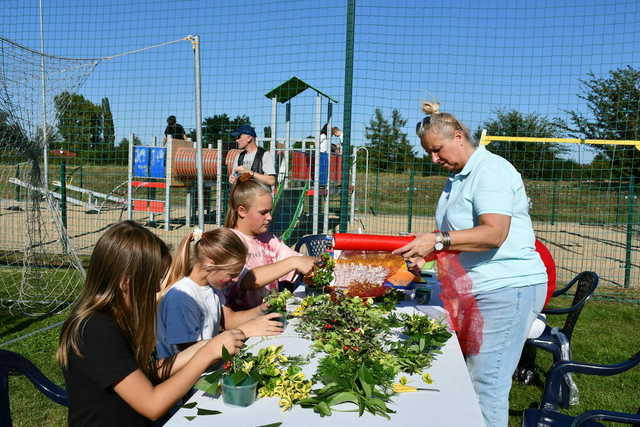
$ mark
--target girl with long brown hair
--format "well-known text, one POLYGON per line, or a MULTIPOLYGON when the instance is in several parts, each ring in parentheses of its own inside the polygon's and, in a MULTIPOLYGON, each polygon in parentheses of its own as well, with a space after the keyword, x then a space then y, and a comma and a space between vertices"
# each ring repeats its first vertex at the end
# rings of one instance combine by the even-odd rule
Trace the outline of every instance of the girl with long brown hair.
POLYGON ((69 424, 98 426, 147 425, 167 412, 193 385, 208 366, 221 357, 223 345, 231 353, 237 352, 246 337, 240 330, 230 330, 193 346, 169 359, 157 360, 153 356, 156 339, 154 329, 156 306, 156 293, 170 261, 170 253, 165 243, 148 230, 133 221, 125 221, 111 226, 98 241, 92 253, 83 291, 62 328, 57 357, 62 366, 69 398, 69 424))

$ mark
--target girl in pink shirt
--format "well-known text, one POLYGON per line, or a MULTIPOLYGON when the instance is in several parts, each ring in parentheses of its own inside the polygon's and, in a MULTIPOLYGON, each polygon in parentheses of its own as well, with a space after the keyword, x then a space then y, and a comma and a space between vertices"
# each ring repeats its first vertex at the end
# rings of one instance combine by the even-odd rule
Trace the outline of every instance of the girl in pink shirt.
POLYGON ((289 272, 278 279, 263 286, 258 286, 248 289, 237 284, 226 289, 226 303, 232 310, 244 310, 260 305, 264 296, 271 290, 277 290, 279 281, 292 281, 296 273, 305 274, 311 270, 315 261, 314 257, 304 256, 291 249, 275 236, 267 231, 272 218, 271 213, 273 204, 271 192, 267 186, 251 178, 248 173, 240 177, 232 189, 229 198, 229 206, 226 219, 225 226, 231 228, 238 235, 248 248, 248 254, 246 262, 246 268, 251 269, 260 266, 272 264, 284 264, 290 267, 289 272))

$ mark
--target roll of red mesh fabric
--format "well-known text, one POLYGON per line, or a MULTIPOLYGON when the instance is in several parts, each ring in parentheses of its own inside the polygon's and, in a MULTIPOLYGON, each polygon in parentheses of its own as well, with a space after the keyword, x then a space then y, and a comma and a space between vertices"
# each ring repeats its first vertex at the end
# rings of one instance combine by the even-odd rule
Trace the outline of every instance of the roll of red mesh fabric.
POLYGON ((399 236, 377 235, 346 233, 338 233, 333 235, 334 243, 334 249, 341 250, 356 250, 379 251, 392 251, 405 245, 415 239, 415 236, 399 236))

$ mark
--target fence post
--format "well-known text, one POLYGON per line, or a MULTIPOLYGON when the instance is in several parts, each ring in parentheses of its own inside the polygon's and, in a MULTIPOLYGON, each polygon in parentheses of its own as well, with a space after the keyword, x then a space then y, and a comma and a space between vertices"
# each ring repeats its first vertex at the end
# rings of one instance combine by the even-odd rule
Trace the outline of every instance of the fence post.
POLYGON ((408 223, 407 232, 410 233, 412 232, 412 212, 413 208, 414 186, 414 173, 415 173, 413 169, 411 169, 410 174, 409 180, 408 199, 408 205, 407 212, 408 220, 407 218, 408 223))
POLYGON ((61 217, 62 223, 65 229, 67 228, 67 211, 66 188, 66 163, 63 156, 60 163, 60 179, 61 187, 60 191, 61 199, 60 204, 61 202, 61 217))
MULTIPOLYGON (((15 196, 16 201, 20 201, 21 199, 21 187, 20 185, 16 185, 15 196)), ((20 179, 20 166, 19 163, 16 167, 16 172, 15 177, 16 179, 20 179)))
POLYGON ((558 187, 557 181, 553 181, 552 198, 552 204, 551 221, 551 225, 555 225, 556 212, 557 200, 557 185, 558 187))
POLYGON ((633 230, 635 199, 635 195, 634 176, 630 175, 627 202, 627 226, 626 231, 625 264, 625 269, 624 288, 630 288, 630 283, 632 263, 632 252, 633 230))

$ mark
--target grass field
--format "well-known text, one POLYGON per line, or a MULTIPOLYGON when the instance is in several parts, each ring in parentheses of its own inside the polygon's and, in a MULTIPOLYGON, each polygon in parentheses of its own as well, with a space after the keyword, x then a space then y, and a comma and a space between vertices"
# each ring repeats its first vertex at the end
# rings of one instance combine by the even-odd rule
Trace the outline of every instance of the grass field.
MULTIPOLYGON (((590 301, 585 308, 575 330, 572 345, 575 360, 606 364, 620 362, 640 350, 640 309, 638 305, 614 303, 602 301, 590 301)), ((575 378, 580 390, 580 404, 567 412, 574 414, 590 409, 607 409, 634 413, 640 405, 638 386, 640 382, 640 366, 627 373, 613 377, 590 377, 579 375, 575 378)), ((49 401, 35 390, 28 381, 20 377, 11 377, 10 384, 11 407, 15 426, 66 426, 66 410, 49 401)), ((1 348, 18 352, 27 356, 39 366, 47 376, 62 385, 62 375, 54 360, 59 328, 57 327, 1 348)), ((520 426, 522 410, 538 403, 542 392, 543 374, 550 366, 551 358, 539 351, 537 362, 538 370, 538 384, 531 386, 513 385, 510 398, 510 426, 520 426)), ((55 315, 44 318, 32 318, 0 316, 0 335, 3 343, 48 325, 52 325, 63 320, 65 315, 55 315)), ((563 304, 569 301, 563 298, 563 304)))

